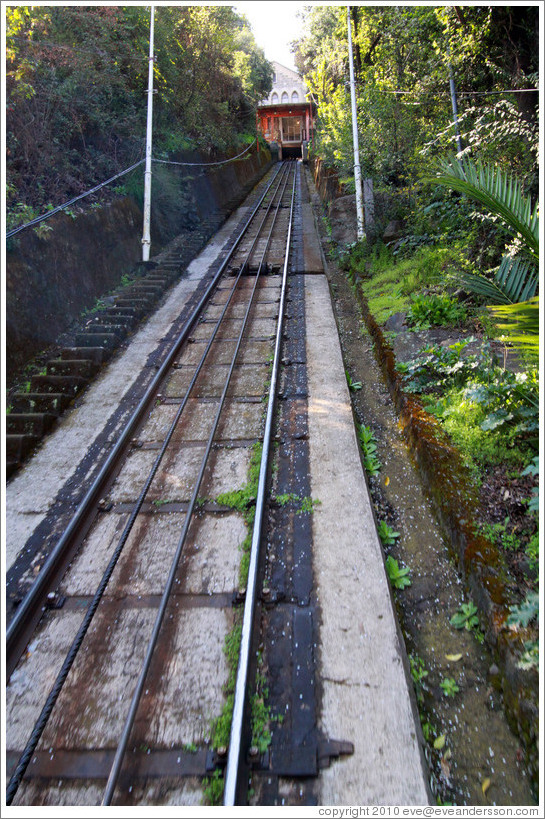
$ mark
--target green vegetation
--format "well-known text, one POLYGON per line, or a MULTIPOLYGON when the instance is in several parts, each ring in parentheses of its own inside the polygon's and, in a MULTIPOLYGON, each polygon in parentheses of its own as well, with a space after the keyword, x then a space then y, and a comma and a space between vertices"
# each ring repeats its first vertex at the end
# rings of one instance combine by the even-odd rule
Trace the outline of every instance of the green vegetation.
POLYGON ((376 476, 380 472, 381 464, 377 454, 377 447, 376 438, 371 428, 359 423, 357 429, 358 437, 363 456, 364 467, 370 476, 376 476))
POLYGON ((362 383, 359 381, 354 381, 348 372, 349 371, 345 371, 348 387, 351 392, 356 392, 362 390, 362 383))
POLYGON ((255 517, 255 505, 258 487, 262 453, 262 444, 258 442, 253 446, 250 460, 247 483, 238 490, 220 494, 217 498, 217 503, 238 511, 242 514, 248 530, 247 535, 241 546, 242 556, 239 571, 239 583, 242 589, 246 586, 248 574, 252 536, 252 529, 255 517))
POLYGON ((307 514, 312 513, 317 506, 321 505, 321 501, 317 499, 313 500, 310 496, 302 497, 295 493, 284 493, 275 496, 275 501, 281 506, 286 506, 291 503, 295 504, 299 507, 296 511, 296 514, 307 514))
POLYGON ((395 544, 397 539, 400 537, 400 532, 395 531, 386 521, 382 520, 378 522, 377 530, 381 541, 384 546, 391 546, 395 544))
POLYGON ((420 705, 423 703, 424 697, 424 693, 427 689, 425 681, 429 674, 421 657, 414 654, 409 655, 410 670, 411 676, 414 684, 417 700, 420 705))
MULTIPOLYGON (((280 722, 281 718, 272 716, 269 705, 266 702, 269 694, 267 682, 265 677, 262 673, 258 671, 256 676, 255 689, 251 701, 251 722, 252 734, 251 745, 255 748, 262 754, 266 751, 271 742, 271 735, 270 728, 271 722, 280 722)), ((258 666, 261 662, 261 654, 258 658, 258 666)))
MULTIPOLYGON (((431 341, 408 360, 396 362, 407 392, 417 396, 415 408, 421 403, 466 462, 469 478, 477 487, 490 483, 495 504, 493 522, 511 514, 504 496, 511 480, 529 485, 525 518, 489 534, 508 556, 524 554, 531 569, 538 569, 537 439, 539 415, 537 262, 539 230, 537 92, 517 93, 517 88, 538 89, 538 19, 535 11, 495 7, 377 7, 362 5, 350 8, 354 53, 361 174, 372 179, 375 193, 375 232, 347 247, 332 250, 354 289, 365 298, 371 315, 382 326, 395 317, 383 331, 394 346, 398 333, 413 330, 421 334, 447 330, 452 340, 431 341), (458 89, 471 88, 475 95, 460 94, 458 103, 462 150, 456 141, 450 100, 446 89, 451 72, 458 89), (379 239, 392 219, 399 223, 398 238, 386 245, 379 239), (506 356, 497 360, 500 341, 506 356)), ((353 192, 353 154, 347 64, 347 23, 345 7, 311 7, 305 14, 306 29, 296 45, 296 62, 319 106, 316 153, 328 168, 335 169, 346 193, 353 192)), ((371 432, 358 425, 357 431, 369 474, 377 476, 380 466, 371 432)))
MULTIPOLYGON (((448 86, 451 68, 458 89, 471 89, 474 95, 461 95, 458 104, 463 147, 523 178, 526 187, 537 193, 538 179, 535 163, 538 146, 537 113, 538 95, 505 93, 505 89, 537 88, 538 56, 538 9, 489 6, 375 6, 364 4, 350 8, 354 49, 360 157, 364 177, 373 177, 375 189, 389 192, 394 200, 388 218, 406 217, 406 210, 416 201, 416 182, 427 170, 430 156, 445 156, 456 144, 448 86)), ((347 24, 345 7, 314 6, 305 11, 303 36, 296 42, 296 66, 301 71, 318 106, 317 154, 339 171, 340 178, 352 185, 353 163, 347 60, 347 24)), ((430 211, 431 225, 418 235, 437 233, 445 210, 442 203, 430 211)), ((425 207, 446 202, 455 208, 457 199, 434 197, 425 202, 425 207)))
POLYGON ((408 324, 418 329, 428 329, 432 326, 453 326, 463 324, 467 318, 466 308, 455 299, 445 294, 437 294, 433 293, 429 295, 419 294, 413 297, 406 319, 408 324))
POLYGON ((465 629, 470 631, 479 626, 479 620, 477 614, 477 607, 471 602, 467 603, 463 603, 458 612, 451 617, 450 622, 456 629, 465 629))
POLYGON ((450 697, 454 697, 458 693, 460 689, 456 682, 453 678, 446 677, 440 682, 440 686, 443 691, 445 696, 450 697))
POLYGON ((156 499, 152 501, 152 503, 156 508, 160 508, 165 505, 166 505, 172 502, 171 501, 167 499, 156 499))
MULTIPOLYGON (((26 221, 88 189, 144 157, 146 124, 150 11, 147 6, 50 6, 12 6, 6 9, 6 120, 8 229, 26 221)), ((271 86, 272 68, 257 46, 246 19, 228 6, 170 6, 155 9, 154 122, 154 157, 181 159, 179 152, 194 151, 193 160, 211 161, 216 153, 242 147, 255 139, 255 102, 265 96, 271 86)), ((134 172, 123 178, 119 193, 131 192, 135 185, 134 172)))
POLYGON ((508 619, 508 625, 517 627, 518 626, 525 628, 533 620, 537 619, 539 614, 539 596, 537 592, 533 592, 528 594, 523 603, 517 606, 512 606, 510 615, 508 619))
MULTIPOLYGON (((539 620, 539 596, 537 592, 529 592, 524 601, 519 605, 511 607, 511 612, 507 620, 508 626, 515 630, 522 628, 525 629, 534 621, 539 620)), ((525 669, 539 669, 539 643, 537 639, 524 640, 524 651, 518 663, 519 667, 525 669)))
POLYGON ((401 590, 411 585, 410 573, 410 569, 406 567, 401 568, 396 560, 389 554, 385 562, 386 570, 390 581, 394 588, 401 590))
POLYGON ((221 804, 222 798, 223 796, 224 784, 223 772, 218 769, 209 777, 207 777, 203 780, 204 790, 204 796, 205 804, 216 806, 221 804))
MULTIPOLYGON (((479 474, 482 469, 494 464, 509 463, 523 468, 531 459, 536 448, 539 423, 539 381, 537 368, 531 366, 524 372, 513 373, 494 362, 489 346, 485 344, 474 354, 466 354, 466 346, 476 339, 471 338, 444 347, 431 345, 422 348, 416 358, 398 365, 398 370, 404 374, 404 387, 409 392, 421 394, 424 407, 439 420, 461 452, 474 473, 479 474)), ((533 497, 531 509, 535 510, 535 501, 533 497)))
MULTIPOLYGON (((463 258, 461 245, 455 244, 445 247, 422 246, 413 251, 409 258, 398 258, 392 249, 379 242, 375 244, 360 242, 349 252, 341 256, 341 266, 347 273, 352 282, 358 280, 362 293, 368 301, 370 310, 379 324, 385 323, 389 317, 399 312, 408 312, 412 305, 412 300, 427 298, 431 306, 437 299, 440 303, 447 297, 441 291, 445 282, 458 271, 468 267, 463 258), (427 289, 427 293, 422 296, 419 291, 427 289), (438 293, 429 292, 434 287, 438 293)), ((455 314, 451 307, 451 314, 455 315, 455 323, 459 323, 464 311, 458 303, 455 314)), ((429 311, 428 319, 430 326, 436 321, 429 321, 430 317, 436 319, 432 308, 424 302, 423 308, 429 311)), ((415 309, 415 316, 419 308, 418 303, 415 309)))

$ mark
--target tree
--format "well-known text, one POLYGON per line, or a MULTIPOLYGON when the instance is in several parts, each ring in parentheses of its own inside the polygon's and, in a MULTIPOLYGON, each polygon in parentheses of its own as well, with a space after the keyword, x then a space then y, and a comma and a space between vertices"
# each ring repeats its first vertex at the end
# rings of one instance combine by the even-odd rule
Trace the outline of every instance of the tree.
MULTIPOLYGON (((518 177, 535 192, 536 184, 537 128, 524 93, 515 89, 537 87, 537 7, 516 8, 492 6, 362 6, 351 7, 354 35, 360 155, 363 173, 373 177, 376 185, 402 186, 415 183, 426 170, 430 157, 445 155, 455 149, 449 83, 450 67, 455 77, 464 142, 468 151, 514 165, 518 177), (516 93, 506 94, 504 90, 514 88, 516 93)), ((305 16, 306 33, 296 43, 296 64, 304 75, 318 105, 318 149, 324 159, 338 167, 342 175, 351 174, 351 149, 348 89, 346 14, 344 7, 313 7, 305 16)))
MULTIPOLYGON (((6 8, 7 163, 9 207, 31 206, 42 210, 49 201, 57 205, 139 160, 144 155, 146 118, 145 94, 148 70, 149 8, 142 6, 51 6, 18 6, 6 8)), ((235 147, 255 134, 255 102, 271 89, 272 68, 255 42, 245 20, 229 6, 163 6, 156 8, 155 49, 154 151, 162 155, 190 148, 210 153, 235 147)))

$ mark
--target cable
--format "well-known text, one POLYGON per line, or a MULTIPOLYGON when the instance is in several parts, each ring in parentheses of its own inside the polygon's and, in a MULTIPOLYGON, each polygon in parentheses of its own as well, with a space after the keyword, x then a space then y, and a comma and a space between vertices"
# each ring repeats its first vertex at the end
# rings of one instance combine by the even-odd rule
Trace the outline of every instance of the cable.
POLYGON ((99 190, 106 185, 135 169, 146 160, 142 159, 130 167, 82 194, 76 197, 46 213, 6 233, 6 239, 26 228, 35 225, 64 209, 81 199, 99 190))
MULTIPOLYGON (((457 91, 458 96, 489 95, 528 92, 536 92, 539 90, 535 88, 523 88, 519 89, 506 89, 494 91, 457 91)), ((415 91, 407 90, 394 90, 384 89, 382 93, 399 94, 397 95, 413 94, 415 91)), ((438 91, 437 92, 433 92, 431 96, 445 95, 451 92, 438 91)))
POLYGON ((254 143, 252 141, 241 153, 234 157, 225 160, 207 163, 193 163, 181 162, 165 160, 153 159, 152 161, 157 163, 166 164, 176 165, 181 166, 204 167, 226 164, 235 160, 239 158, 249 150, 250 150, 254 143))
MULTIPOLYGON (((35 225, 68 207, 83 198, 95 192, 138 167, 140 165, 146 161, 142 159, 130 167, 82 194, 28 222, 6 233, 6 238, 9 238, 24 229, 35 225)), ((227 164, 239 158, 252 148, 253 142, 238 155, 229 159, 210 163, 187 163, 156 159, 151 160, 156 163, 184 166, 194 166, 204 167, 227 164)))

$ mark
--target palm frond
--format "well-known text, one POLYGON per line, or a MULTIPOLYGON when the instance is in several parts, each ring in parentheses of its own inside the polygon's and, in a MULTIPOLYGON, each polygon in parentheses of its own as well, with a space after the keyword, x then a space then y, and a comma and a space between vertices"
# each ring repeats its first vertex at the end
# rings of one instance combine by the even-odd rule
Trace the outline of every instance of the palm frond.
POLYGON ((538 283, 538 274, 535 265, 526 259, 505 255, 502 260, 493 280, 481 274, 463 273, 459 274, 457 278, 467 289, 487 299, 490 304, 510 304, 527 301, 536 294, 538 283))
POLYGON ((539 295, 524 302, 508 305, 494 306, 488 307, 495 319, 497 328, 502 330, 504 340, 516 347, 529 353, 533 356, 539 356, 540 325, 539 320, 539 295))
POLYGON ((497 285, 495 281, 488 278, 482 274, 461 272, 456 275, 456 279, 465 289, 486 299, 489 304, 497 305, 500 304, 510 304, 512 303, 506 296, 503 290, 497 285))
POLYGON ((537 201, 532 209, 531 199, 523 194, 520 182, 514 177, 490 165, 465 159, 461 160, 454 157, 447 161, 440 161, 439 165, 441 172, 438 176, 425 180, 431 182, 449 187, 477 201, 493 214, 501 218, 505 228, 514 236, 520 235, 524 241, 526 251, 537 263, 539 252, 539 211, 537 201))

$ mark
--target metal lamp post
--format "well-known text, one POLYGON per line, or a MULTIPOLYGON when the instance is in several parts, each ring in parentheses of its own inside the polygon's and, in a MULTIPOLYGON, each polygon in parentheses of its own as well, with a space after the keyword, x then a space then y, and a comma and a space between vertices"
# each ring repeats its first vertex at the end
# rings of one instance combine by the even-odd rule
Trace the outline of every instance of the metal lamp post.
POLYGON ((146 141, 146 159, 144 181, 144 213, 142 247, 142 261, 149 261, 151 240, 150 231, 151 208, 152 146, 153 93, 154 42, 154 6, 152 3, 150 18, 150 36, 149 55, 147 120, 146 141))
POLYGON ((357 123, 357 116, 353 62, 350 11, 350 7, 347 5, 347 18, 348 38, 351 100, 352 116, 352 125, 354 152, 354 169, 356 196, 357 226, 357 236, 359 241, 365 237, 364 227, 363 204, 361 176, 361 169, 359 157, 359 145, 357 123))

